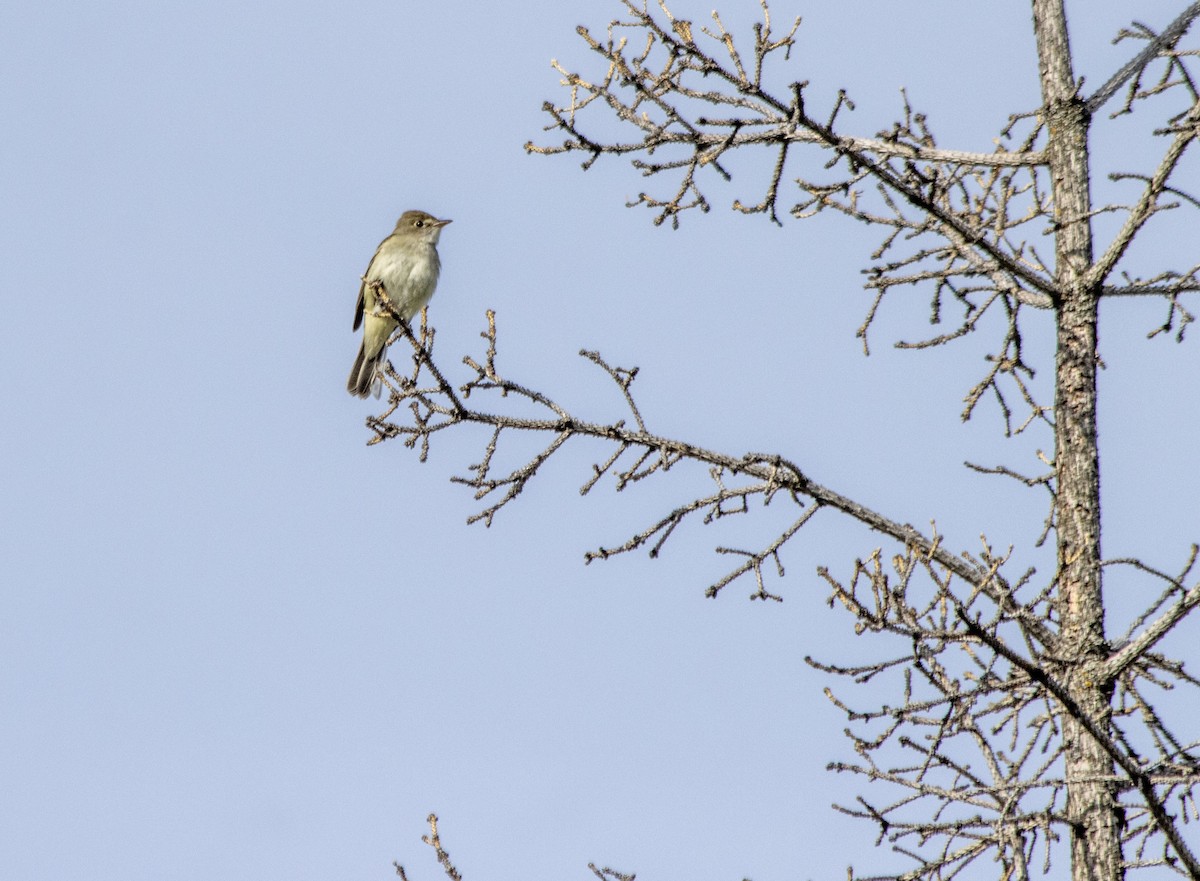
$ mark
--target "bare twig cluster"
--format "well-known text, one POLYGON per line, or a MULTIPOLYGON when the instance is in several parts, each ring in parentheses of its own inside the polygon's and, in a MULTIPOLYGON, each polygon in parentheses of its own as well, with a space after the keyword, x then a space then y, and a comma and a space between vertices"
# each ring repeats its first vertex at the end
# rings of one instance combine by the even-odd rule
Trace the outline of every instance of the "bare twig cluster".
MULTIPOLYGON (((397 334, 412 348, 411 369, 403 374, 387 363, 388 409, 366 421, 375 435, 370 444, 400 437, 425 460, 433 436, 451 427, 468 424, 486 427, 490 433, 479 460, 451 480, 474 490, 475 499, 485 504, 467 520, 490 525, 499 510, 512 503, 551 456, 572 439, 588 438, 609 443, 610 453, 594 465, 579 491, 586 496, 604 477, 611 477, 618 492, 685 462, 704 467, 713 488, 674 509, 616 546, 601 546, 584 557, 589 562, 647 547, 653 558, 684 521, 712 524, 731 516, 750 513, 752 501, 765 507, 784 501, 796 510, 791 525, 756 550, 720 547, 717 552, 742 558, 742 562, 708 587, 710 597, 743 575, 755 578, 755 599, 780 599, 766 586, 770 574, 784 575, 779 552, 819 510, 838 511, 893 540, 920 549, 968 583, 980 582, 987 570, 948 551, 936 535, 927 536, 909 524, 901 524, 807 477, 798 466, 781 455, 755 452, 738 455, 722 453, 654 433, 648 428, 630 388, 639 371, 610 365, 597 351, 581 350, 580 355, 604 372, 623 400, 630 418, 598 423, 577 416, 547 394, 503 376, 497 364, 497 332, 495 312, 487 312, 487 328, 480 334, 487 344, 483 356, 462 358, 472 375, 456 388, 433 357, 434 331, 423 325, 418 334, 392 310, 400 326, 397 334), (496 455, 504 439, 516 433, 546 438, 539 451, 513 469, 497 467, 496 455), (470 406, 481 395, 489 395, 521 413, 470 406)), ((377 291, 381 308, 392 309, 385 291, 377 291)), ((987 589, 1006 583, 992 572, 987 589)))
MULTIPOLYGON (((444 875, 451 881, 462 881, 462 875, 443 846, 438 829, 439 820, 436 814, 431 813, 426 820, 430 827, 430 833, 422 837, 422 842, 433 848, 444 875)), ((593 863, 589 863, 588 868, 599 881, 635 881, 635 875, 622 873, 607 867, 600 867, 593 863)), ((404 881, 408 881, 408 875, 403 865, 398 862, 392 862, 397 876, 404 881)))
MULTIPOLYGON (((1197 868, 1180 825, 1197 816, 1196 788, 1200 781, 1200 742, 1182 743, 1170 732, 1148 690, 1200 686, 1181 664, 1153 652, 1150 647, 1188 610, 1200 603, 1200 581, 1188 589, 1183 582, 1197 562, 1195 549, 1179 578, 1155 572, 1170 585, 1156 604, 1137 618, 1101 668, 1080 670, 1065 661, 1049 590, 1035 587, 1029 570, 1006 593, 1012 605, 1005 611, 975 585, 953 585, 954 577, 911 548, 885 562, 880 552, 857 562, 848 581, 819 570, 831 587, 830 602, 842 605, 857 619, 857 631, 892 634, 903 649, 881 660, 849 666, 807 659, 812 667, 885 692, 889 700, 876 708, 857 708, 827 689, 828 695, 857 727, 846 731, 858 761, 830 763, 831 770, 854 774, 884 786, 882 800, 859 796, 853 805, 837 805, 837 810, 876 823, 879 839, 914 861, 914 868, 898 877, 951 878, 983 858, 1001 863, 1000 877, 1021 878, 1050 871, 1052 855, 1072 830, 1065 808, 1068 780, 1064 776, 1064 720, 1086 718, 1063 686, 1073 676, 1092 677, 1094 688, 1117 692, 1111 728, 1089 726, 1121 771, 1106 780, 1125 807, 1122 837, 1128 852, 1127 868, 1166 865, 1192 878, 1197 868)), ((977 562, 998 572, 1007 560, 985 544, 977 562)))
MULTIPOLYGON (((740 48, 715 11, 708 27, 674 16, 666 4, 622 0, 629 18, 612 22, 603 39, 581 26, 578 33, 607 66, 602 76, 588 78, 554 63, 570 93, 567 103, 543 105, 553 122, 547 128, 568 135, 557 145, 526 144, 527 151, 543 154, 584 152, 586 169, 603 155, 629 156, 644 177, 674 177, 677 183, 668 195, 639 194, 637 202, 656 211, 655 222, 678 221, 684 211, 712 207, 701 186, 706 173, 731 180, 726 156, 733 150, 758 146, 775 153, 762 199, 751 205, 735 200, 735 210, 765 214, 780 224, 783 175, 793 152, 816 149, 828 154, 822 177, 795 177, 801 196, 789 213, 803 219, 832 210, 874 226, 884 234, 864 274, 875 297, 858 332, 866 351, 869 332, 887 295, 898 288, 928 285, 931 323, 950 327, 924 339, 897 343, 906 349, 941 345, 977 331, 986 315, 999 312, 1004 330, 988 358, 989 370, 967 393, 962 418, 969 418, 985 395, 997 399, 1008 431, 1014 434, 1048 418, 1048 407, 1035 399, 1029 381, 1034 373, 1023 352, 1020 324, 1023 308, 1051 309, 1059 295, 1051 255, 1042 255, 1036 242, 1068 219, 1056 215, 1045 150, 1046 120, 1036 111, 1014 114, 1001 128, 993 151, 975 152, 940 148, 928 119, 903 95, 902 116, 888 129, 868 138, 844 132, 844 117, 855 105, 844 92, 836 95, 825 112, 812 111, 804 82, 793 82, 786 96, 767 88, 765 72, 774 60, 788 61, 794 49, 798 18, 785 33, 775 33, 766 0, 749 49, 740 48), (615 140, 589 131, 603 126, 609 114, 636 133, 636 140, 615 140), (1025 415, 1015 420, 1010 401, 1015 395, 1025 415)), ((1191 99, 1162 132, 1173 140, 1152 175, 1116 174, 1115 179, 1142 181, 1144 191, 1133 204, 1099 209, 1126 214, 1126 223, 1091 270, 1092 282, 1112 296, 1160 296, 1168 303, 1168 317, 1154 333, 1175 329, 1179 338, 1192 318, 1179 295, 1200 290, 1200 264, 1141 278, 1122 271, 1122 285, 1107 282, 1137 232, 1154 214, 1197 201, 1171 183, 1183 154, 1197 136, 1200 110, 1188 64, 1195 52, 1175 48, 1195 13, 1193 7, 1159 36, 1143 25, 1124 36, 1149 40, 1154 51, 1141 53, 1086 104, 1095 111, 1124 85, 1129 86, 1125 107, 1175 90, 1191 99), (1159 62, 1165 68, 1152 87, 1142 83, 1159 62)))
MULTIPOLYGON (((462 876, 450 857, 449 853, 443 847, 438 829, 439 820, 436 814, 430 813, 426 820, 430 828, 430 833, 422 837, 422 842, 434 849, 437 860, 442 869, 445 876, 452 881, 462 881, 462 876)), ((394 861, 393 866, 398 877, 405 881, 409 881, 404 866, 394 861)))
MULTIPOLYGON (((1145 48, 1087 100, 1088 111, 1094 112, 1124 88, 1124 101, 1111 117, 1132 113, 1139 104, 1162 96, 1179 97, 1178 108, 1153 134, 1169 140, 1165 154, 1151 174, 1117 171, 1109 176, 1115 181, 1130 181, 1143 187, 1136 204, 1126 207, 1126 223, 1098 263, 1107 278, 1145 223, 1154 215, 1183 207, 1200 208, 1200 200, 1172 184, 1185 151, 1196 139, 1200 125, 1200 88, 1193 68, 1200 49, 1180 49, 1178 44, 1192 22, 1200 15, 1200 3, 1193 3, 1159 34, 1140 21, 1121 31, 1114 42, 1133 40, 1145 42, 1145 48)), ((1189 268, 1164 270, 1148 278, 1139 278, 1122 271, 1123 285, 1106 285, 1104 293, 1110 296, 1158 294, 1166 300, 1169 309, 1162 325, 1149 332, 1151 337, 1174 330, 1179 342, 1195 316, 1181 303, 1180 294, 1200 290, 1200 264, 1193 263, 1189 268)))

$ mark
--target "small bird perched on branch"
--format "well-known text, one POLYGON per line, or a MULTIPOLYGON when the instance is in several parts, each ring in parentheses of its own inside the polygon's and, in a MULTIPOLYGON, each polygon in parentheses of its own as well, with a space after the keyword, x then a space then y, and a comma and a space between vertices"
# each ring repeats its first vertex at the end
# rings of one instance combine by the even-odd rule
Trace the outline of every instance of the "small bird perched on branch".
POLYGON ((405 321, 411 320, 430 300, 436 287, 440 270, 440 262, 436 247, 442 228, 452 221, 438 219, 423 211, 409 210, 400 217, 393 232, 380 243, 364 275, 357 300, 353 329, 363 325, 363 339, 347 383, 350 394, 365 398, 370 394, 380 398, 382 387, 381 369, 386 355, 387 342, 398 324, 395 318, 381 303, 378 293, 380 286, 392 307, 405 321))

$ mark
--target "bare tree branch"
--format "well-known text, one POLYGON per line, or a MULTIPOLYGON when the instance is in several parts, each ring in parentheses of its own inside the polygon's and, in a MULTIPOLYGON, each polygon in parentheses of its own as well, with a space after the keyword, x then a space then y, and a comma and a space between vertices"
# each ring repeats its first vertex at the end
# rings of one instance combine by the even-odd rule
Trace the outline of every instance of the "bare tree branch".
MULTIPOLYGON (((1171 592, 1179 593, 1178 600, 1159 617, 1147 625, 1139 636, 1123 645, 1107 662, 1106 678, 1115 678, 1148 652, 1193 610, 1200 604, 1200 582, 1189 589, 1184 589, 1181 578, 1173 580, 1171 592)), ((1152 571, 1138 560, 1127 561, 1143 571, 1152 571)), ((1196 560, 1197 546, 1193 544, 1192 555, 1187 566, 1189 570, 1196 560)))
POLYGON ((1104 253, 1091 267, 1086 285, 1102 285, 1143 226, 1154 214, 1165 209, 1158 200, 1167 190, 1167 183, 1187 149, 1200 135, 1200 100, 1196 101, 1187 115, 1177 128, 1177 133, 1166 153, 1146 183, 1145 189, 1137 204, 1130 211, 1125 223, 1104 253))
POLYGON ((1163 52, 1173 46, 1186 32, 1196 17, 1200 15, 1200 1, 1189 6, 1139 53, 1118 71, 1085 102, 1085 106, 1089 113, 1095 113, 1130 79, 1136 77, 1163 52))

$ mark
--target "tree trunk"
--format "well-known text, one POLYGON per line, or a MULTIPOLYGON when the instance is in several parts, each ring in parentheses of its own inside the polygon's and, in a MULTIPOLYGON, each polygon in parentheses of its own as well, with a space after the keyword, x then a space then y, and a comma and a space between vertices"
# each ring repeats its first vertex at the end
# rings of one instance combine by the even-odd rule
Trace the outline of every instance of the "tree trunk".
MULTIPOLYGON (((1056 219, 1056 279, 1061 293, 1056 308, 1057 330, 1056 391, 1055 395, 1056 471, 1057 605, 1062 635, 1058 655, 1073 703, 1106 732, 1110 726, 1112 685, 1096 677, 1106 652, 1101 585, 1099 471, 1096 404, 1098 289, 1088 277, 1093 258, 1091 239, 1088 136, 1090 117, 1076 91, 1062 0, 1032 0, 1056 219)), ((1081 725, 1064 713, 1065 771, 1068 782, 1066 812, 1072 824, 1072 881, 1117 881, 1123 877, 1119 807, 1111 780, 1114 770, 1112 759, 1081 725)))

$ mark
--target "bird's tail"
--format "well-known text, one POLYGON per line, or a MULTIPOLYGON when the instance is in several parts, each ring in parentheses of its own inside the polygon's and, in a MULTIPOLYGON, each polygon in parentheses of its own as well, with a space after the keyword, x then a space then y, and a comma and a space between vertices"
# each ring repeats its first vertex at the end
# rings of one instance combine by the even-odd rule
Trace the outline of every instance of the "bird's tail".
POLYGON ((358 352, 347 382, 347 390, 352 394, 361 398, 367 398, 370 394, 379 399, 382 389, 382 378, 378 375, 387 348, 383 348, 373 357, 367 358, 365 351, 365 339, 358 352))

